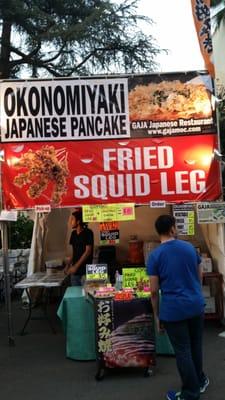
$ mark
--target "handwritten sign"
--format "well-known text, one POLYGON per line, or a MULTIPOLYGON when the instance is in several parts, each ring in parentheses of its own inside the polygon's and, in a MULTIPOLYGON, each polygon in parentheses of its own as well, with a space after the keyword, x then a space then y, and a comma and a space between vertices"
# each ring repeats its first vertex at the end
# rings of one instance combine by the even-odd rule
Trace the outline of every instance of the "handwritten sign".
POLYGON ((86 279, 87 281, 104 280, 104 281, 108 279, 108 273, 107 264, 87 264, 86 267, 86 279))
POLYGON ((117 221, 124 221, 135 220, 135 207, 134 203, 120 203, 116 204, 97 205, 93 206, 85 205, 82 207, 83 219, 84 222, 94 222, 117 221))
POLYGON ((103 222, 105 223, 100 223, 100 245, 117 244, 119 243, 119 223, 117 222, 103 222))
POLYGON ((138 267, 140 268, 124 268, 122 269, 123 281, 123 288, 131 288, 147 286, 149 285, 149 277, 146 272, 146 268, 142 268, 138 267))
POLYGON ((112 340, 111 336, 113 328, 112 325, 112 318, 113 320, 112 311, 112 301, 104 299, 98 300, 100 299, 96 299, 97 303, 96 312, 96 323, 97 331, 96 329, 97 339, 97 351, 100 356, 104 353, 111 352, 112 350, 112 340))

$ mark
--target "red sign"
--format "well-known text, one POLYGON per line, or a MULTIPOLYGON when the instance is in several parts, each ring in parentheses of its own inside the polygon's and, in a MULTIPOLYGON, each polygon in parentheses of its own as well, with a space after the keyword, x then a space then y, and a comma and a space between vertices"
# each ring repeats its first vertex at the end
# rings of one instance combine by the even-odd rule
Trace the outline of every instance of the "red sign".
POLYGON ((124 202, 133 202, 137 204, 146 204, 153 200, 171 202, 186 202, 209 201, 218 199, 221 193, 220 183, 219 164, 212 157, 214 148, 217 148, 217 134, 206 134, 201 136, 181 137, 168 137, 156 138, 106 141, 102 140, 94 141, 88 144, 82 141, 71 142, 39 143, 9 143, 1 145, 5 150, 5 163, 3 163, 3 187, 5 204, 6 208, 33 208, 37 205, 44 205, 49 204, 53 207, 62 206, 72 206, 88 204, 102 204, 124 202))

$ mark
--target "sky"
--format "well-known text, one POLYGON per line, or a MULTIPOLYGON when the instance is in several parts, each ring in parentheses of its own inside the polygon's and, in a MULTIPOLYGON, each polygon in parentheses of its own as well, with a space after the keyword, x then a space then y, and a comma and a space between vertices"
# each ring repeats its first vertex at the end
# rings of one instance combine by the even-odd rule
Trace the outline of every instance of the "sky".
POLYGON ((169 55, 161 54, 156 61, 161 64, 158 69, 160 72, 183 71, 204 69, 204 62, 201 55, 192 15, 191 6, 191 0, 139 0, 139 13, 148 16, 155 22, 153 26, 147 27, 149 28, 144 27, 145 32, 150 34, 156 38, 159 47, 169 49, 169 55))

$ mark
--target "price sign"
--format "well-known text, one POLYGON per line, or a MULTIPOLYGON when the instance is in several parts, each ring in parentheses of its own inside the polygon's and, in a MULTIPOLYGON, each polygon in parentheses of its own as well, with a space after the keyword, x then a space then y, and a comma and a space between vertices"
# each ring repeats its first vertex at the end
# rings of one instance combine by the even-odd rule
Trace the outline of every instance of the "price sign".
POLYGON ((109 221, 126 221, 135 220, 135 203, 119 203, 117 204, 113 204, 97 205, 93 206, 85 205, 82 207, 83 221, 86 222, 104 222, 109 221))
POLYGON ((195 233, 195 216, 194 212, 193 205, 189 204, 191 205, 185 204, 187 205, 177 205, 173 206, 173 214, 175 218, 177 231, 179 235, 188 235, 193 236, 195 233))
POLYGON ((124 268, 122 269, 123 281, 123 288, 132 288, 137 287, 141 285, 143 286, 144 285, 148 286, 149 284, 149 277, 146 272, 146 268, 139 267, 137 268, 124 268))
POLYGON ((114 244, 118 244, 119 242, 119 223, 117 222, 106 222, 104 223, 100 223, 100 245, 114 244))
POLYGON ((86 280, 89 281, 104 280, 104 281, 108 279, 108 271, 107 264, 87 264, 86 267, 86 280))

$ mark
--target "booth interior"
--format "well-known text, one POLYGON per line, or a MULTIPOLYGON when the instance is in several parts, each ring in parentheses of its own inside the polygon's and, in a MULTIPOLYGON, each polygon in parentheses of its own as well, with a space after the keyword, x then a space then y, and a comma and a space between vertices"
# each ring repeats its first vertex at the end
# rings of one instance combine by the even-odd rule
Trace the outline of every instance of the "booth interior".
MULTIPOLYGON (((100 244, 100 238, 99 223, 89 223, 88 226, 94 233, 94 253, 93 264, 106 263, 108 266, 108 272, 111 284, 115 283, 115 275, 117 271, 122 274, 122 268, 137 267, 144 267, 146 262, 147 255, 160 243, 155 230, 154 224, 157 217, 162 214, 172 214, 172 206, 170 205, 164 208, 152 208, 145 205, 135 207, 135 220, 119 222, 119 243, 115 245, 110 244, 104 246, 100 244)), ((28 267, 28 276, 32 273, 42 271, 47 267, 48 273, 52 267, 60 266, 66 258, 71 255, 72 249, 69 243, 71 232, 70 219, 71 213, 75 210, 71 208, 58 208, 53 210, 48 214, 36 214, 35 219, 31 251, 28 267)), ((182 236, 178 235, 180 239, 190 241, 200 253, 202 258, 203 272, 207 274, 211 273, 212 286, 218 285, 217 280, 222 288, 221 282, 225 275, 224 224, 218 223, 198 224, 197 219, 197 215, 195 214, 194 230, 193 235, 182 236), (220 279, 215 276, 220 274, 220 279)), ((220 290, 212 287, 209 289, 203 287, 209 285, 209 275, 207 275, 207 284, 202 286, 206 297, 206 313, 218 315, 222 318, 222 301, 221 297, 224 289, 220 290)))
MULTIPOLYGON (((94 258, 93 263, 109 263, 109 272, 113 281, 115 269, 120 269, 124 266, 135 264, 145 265, 146 256, 159 242, 154 226, 155 221, 158 216, 162 214, 172 214, 172 206, 169 205, 164 208, 151 208, 147 206, 135 206, 135 220, 119 222, 119 243, 115 245, 108 245, 104 246, 100 245, 100 240, 99 223, 89 223, 88 226, 94 233, 94 258)), ((42 236, 40 239, 44 245, 38 250, 43 252, 42 257, 45 261, 57 260, 62 261, 66 256, 71 255, 71 247, 69 244, 69 240, 71 232, 70 221, 70 216, 74 209, 64 208, 60 209, 54 209, 47 215, 37 215, 38 220, 35 224, 34 230, 42 230, 42 236)), ((194 235, 179 236, 180 239, 190 241, 201 254, 203 261, 203 272, 218 272, 225 276, 224 226, 222 223, 197 224, 197 216, 195 215, 194 235), (204 262, 205 258, 208 261, 204 262)), ((34 232, 35 239, 38 241, 40 235, 34 232)), ((38 265, 33 264, 34 271, 38 269, 38 265)), ((34 248, 38 249, 38 245, 34 248)))
MULTIPOLYGON (((113 288, 115 281, 115 274, 122 274, 124 268, 145 268, 147 256, 159 243, 154 224, 157 217, 162 214, 173 214, 172 205, 161 208, 151 208, 147 206, 135 206, 135 220, 119 222, 119 242, 115 245, 110 244, 105 246, 101 245, 99 223, 89 223, 88 227, 94 232, 94 255, 93 264, 107 264, 110 281, 113 288)), ((85 290, 75 287, 67 287, 60 300, 61 301, 57 314, 62 323, 66 338, 66 356, 76 360, 87 360, 96 359, 96 349, 101 341, 98 336, 98 344, 96 340, 97 322, 100 317, 96 316, 96 309, 99 299, 93 298, 93 291, 88 302, 85 290)), ((191 242, 201 254, 204 275, 203 280, 203 291, 206 303, 205 318, 221 320, 225 317, 223 303, 224 299, 223 280, 225 273, 224 235, 223 224, 198 224, 196 212, 193 235, 189 236, 179 236, 179 238, 191 242)), ((34 273, 47 270, 47 274, 53 274, 57 267, 62 268, 63 260, 71 254, 71 247, 69 243, 71 232, 70 217, 74 209, 66 208, 53 209, 49 214, 36 214, 35 219, 30 258, 28 268, 28 276, 34 273)), ((160 354, 174 354, 168 338, 161 338, 156 334, 155 351, 160 354)), ((138 299, 136 306, 132 302, 132 307, 124 312, 132 315, 131 319, 136 321, 140 319, 140 314, 132 314, 135 307, 148 308, 147 316, 149 312, 150 303, 149 298, 138 299)), ((116 302, 115 310, 120 313, 123 307, 118 305, 120 302, 116 302)), ((152 337, 147 339, 150 347, 152 346, 152 337)), ((110 295, 109 288, 106 297, 110 295)), ((154 363, 152 357, 149 363, 154 363)), ((130 296, 125 300, 131 300, 130 296)), ((122 300, 121 304, 126 303, 122 300)))

